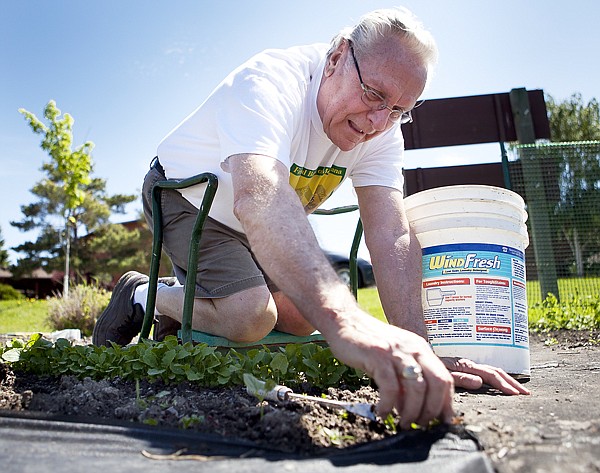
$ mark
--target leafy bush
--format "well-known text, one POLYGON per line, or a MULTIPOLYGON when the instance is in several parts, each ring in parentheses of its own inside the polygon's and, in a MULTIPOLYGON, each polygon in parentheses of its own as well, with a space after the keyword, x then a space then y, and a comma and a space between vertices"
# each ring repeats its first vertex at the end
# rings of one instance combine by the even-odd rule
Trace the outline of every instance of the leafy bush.
POLYGON ((56 330, 60 330, 73 328, 80 329, 84 336, 91 336, 95 324, 98 317, 107 306, 110 299, 110 293, 103 289, 90 285, 77 285, 69 293, 68 298, 56 297, 49 299, 48 304, 48 320, 51 326, 56 330))
POLYGON ((6 284, 0 284, 0 300, 19 300, 25 298, 25 296, 17 290, 11 286, 6 284))
POLYGON ((554 295, 549 295, 543 302, 532 305, 529 310, 529 324, 531 329, 535 331, 544 331, 560 329, 580 330, 595 329, 600 329, 600 296, 581 296, 577 294, 568 299, 563 301, 558 301, 554 295))

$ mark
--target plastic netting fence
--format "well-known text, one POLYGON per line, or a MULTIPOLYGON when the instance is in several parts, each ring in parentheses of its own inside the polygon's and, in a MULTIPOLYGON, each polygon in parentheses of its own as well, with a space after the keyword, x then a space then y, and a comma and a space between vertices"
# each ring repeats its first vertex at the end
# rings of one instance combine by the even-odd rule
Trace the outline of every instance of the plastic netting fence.
POLYGON ((534 302, 550 291, 562 299, 577 295, 600 295, 600 141, 553 143, 517 146, 510 150, 508 162, 508 173, 511 189, 524 197, 529 215, 528 224, 530 243, 526 253, 529 302, 534 302))

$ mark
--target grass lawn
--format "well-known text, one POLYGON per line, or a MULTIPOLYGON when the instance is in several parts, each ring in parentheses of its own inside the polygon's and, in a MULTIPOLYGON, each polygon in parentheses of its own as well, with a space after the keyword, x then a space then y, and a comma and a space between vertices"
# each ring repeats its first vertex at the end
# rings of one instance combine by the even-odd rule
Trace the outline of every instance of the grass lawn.
POLYGON ((361 308, 378 319, 387 322, 381 304, 379 297, 377 287, 368 287, 370 288, 359 289, 358 294, 358 302, 361 308))
POLYGON ((25 299, 21 300, 0 301, 0 333, 31 332, 47 332, 52 331, 52 327, 47 323, 47 302, 44 300, 25 299))
MULTIPOLYGON (((600 328, 600 278, 587 278, 578 280, 573 279, 565 280, 559 280, 559 288, 562 294, 562 298, 560 302, 550 296, 543 303, 539 294, 539 282, 527 282, 529 312, 528 313, 529 325, 531 329, 539 330, 556 329, 564 328, 569 329, 583 329, 600 328), (598 285, 599 290, 593 291, 594 284, 598 285), (533 298, 529 297, 530 289, 534 293, 533 298), (537 288, 537 299, 535 292, 537 288)), ((376 287, 358 290, 358 301, 361 308, 382 321, 386 321, 376 287)))
MULTIPOLYGON (((600 278, 594 277, 588 277, 586 278, 562 278, 558 280, 559 297, 564 301, 579 296, 592 296, 596 298, 600 296, 600 278)), ((534 303, 542 301, 539 281, 527 281, 527 297, 530 308, 534 303)))
MULTIPOLYGON (((535 281, 527 282, 530 326, 541 329, 545 326, 549 328, 579 328, 600 326, 600 278, 586 278, 582 279, 559 279, 559 289, 563 298, 560 303, 549 301, 542 303, 539 291, 539 283, 535 281)), ((47 320, 47 302, 43 300, 24 299, 20 301, 0 301, 0 333, 31 332, 49 332, 53 330, 47 320)), ((376 287, 372 287, 358 290, 358 303, 364 310, 382 321, 386 321, 376 287)))

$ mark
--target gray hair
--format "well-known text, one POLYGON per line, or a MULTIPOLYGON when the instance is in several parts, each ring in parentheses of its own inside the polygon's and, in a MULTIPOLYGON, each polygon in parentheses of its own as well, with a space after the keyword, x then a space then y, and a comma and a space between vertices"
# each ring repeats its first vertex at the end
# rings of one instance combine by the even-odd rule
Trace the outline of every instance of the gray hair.
POLYGON ((364 15, 355 26, 343 28, 332 40, 328 56, 345 40, 351 41, 357 57, 368 53, 370 49, 383 38, 395 35, 402 39, 404 44, 423 61, 427 68, 429 77, 431 76, 438 57, 438 50, 434 39, 430 32, 426 30, 420 21, 407 8, 400 7, 396 8, 375 10, 364 15))

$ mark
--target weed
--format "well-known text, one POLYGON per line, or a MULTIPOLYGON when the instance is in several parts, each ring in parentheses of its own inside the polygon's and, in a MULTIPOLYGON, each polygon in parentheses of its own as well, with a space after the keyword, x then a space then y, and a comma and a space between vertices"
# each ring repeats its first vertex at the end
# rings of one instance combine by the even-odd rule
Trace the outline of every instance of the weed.
POLYGON ((70 328, 79 328, 84 336, 90 336, 92 332, 97 319, 102 312, 107 306, 110 299, 110 295, 106 290, 90 285, 78 285, 71 290, 67 298, 59 297, 55 297, 48 300, 48 316, 49 322, 56 330, 60 330, 70 328))
POLYGON ((322 427, 322 430, 325 436, 328 438, 332 445, 338 446, 342 446, 343 441, 348 440, 353 440, 355 436, 349 435, 342 435, 338 429, 330 429, 326 427, 322 427))
POLYGON ((397 428, 396 421, 393 415, 391 413, 387 415, 387 416, 383 421, 385 428, 395 434, 397 433, 397 428))
POLYGON ((203 424, 205 421, 205 416, 201 415, 197 415, 193 414, 194 415, 187 416, 187 415, 183 417, 179 421, 182 427, 182 428, 187 429, 191 428, 197 425, 203 424))
POLYGON ((140 392, 140 382, 137 378, 135 383, 136 389, 136 403, 139 409, 145 409, 149 406, 148 405, 147 401, 141 397, 140 392))

